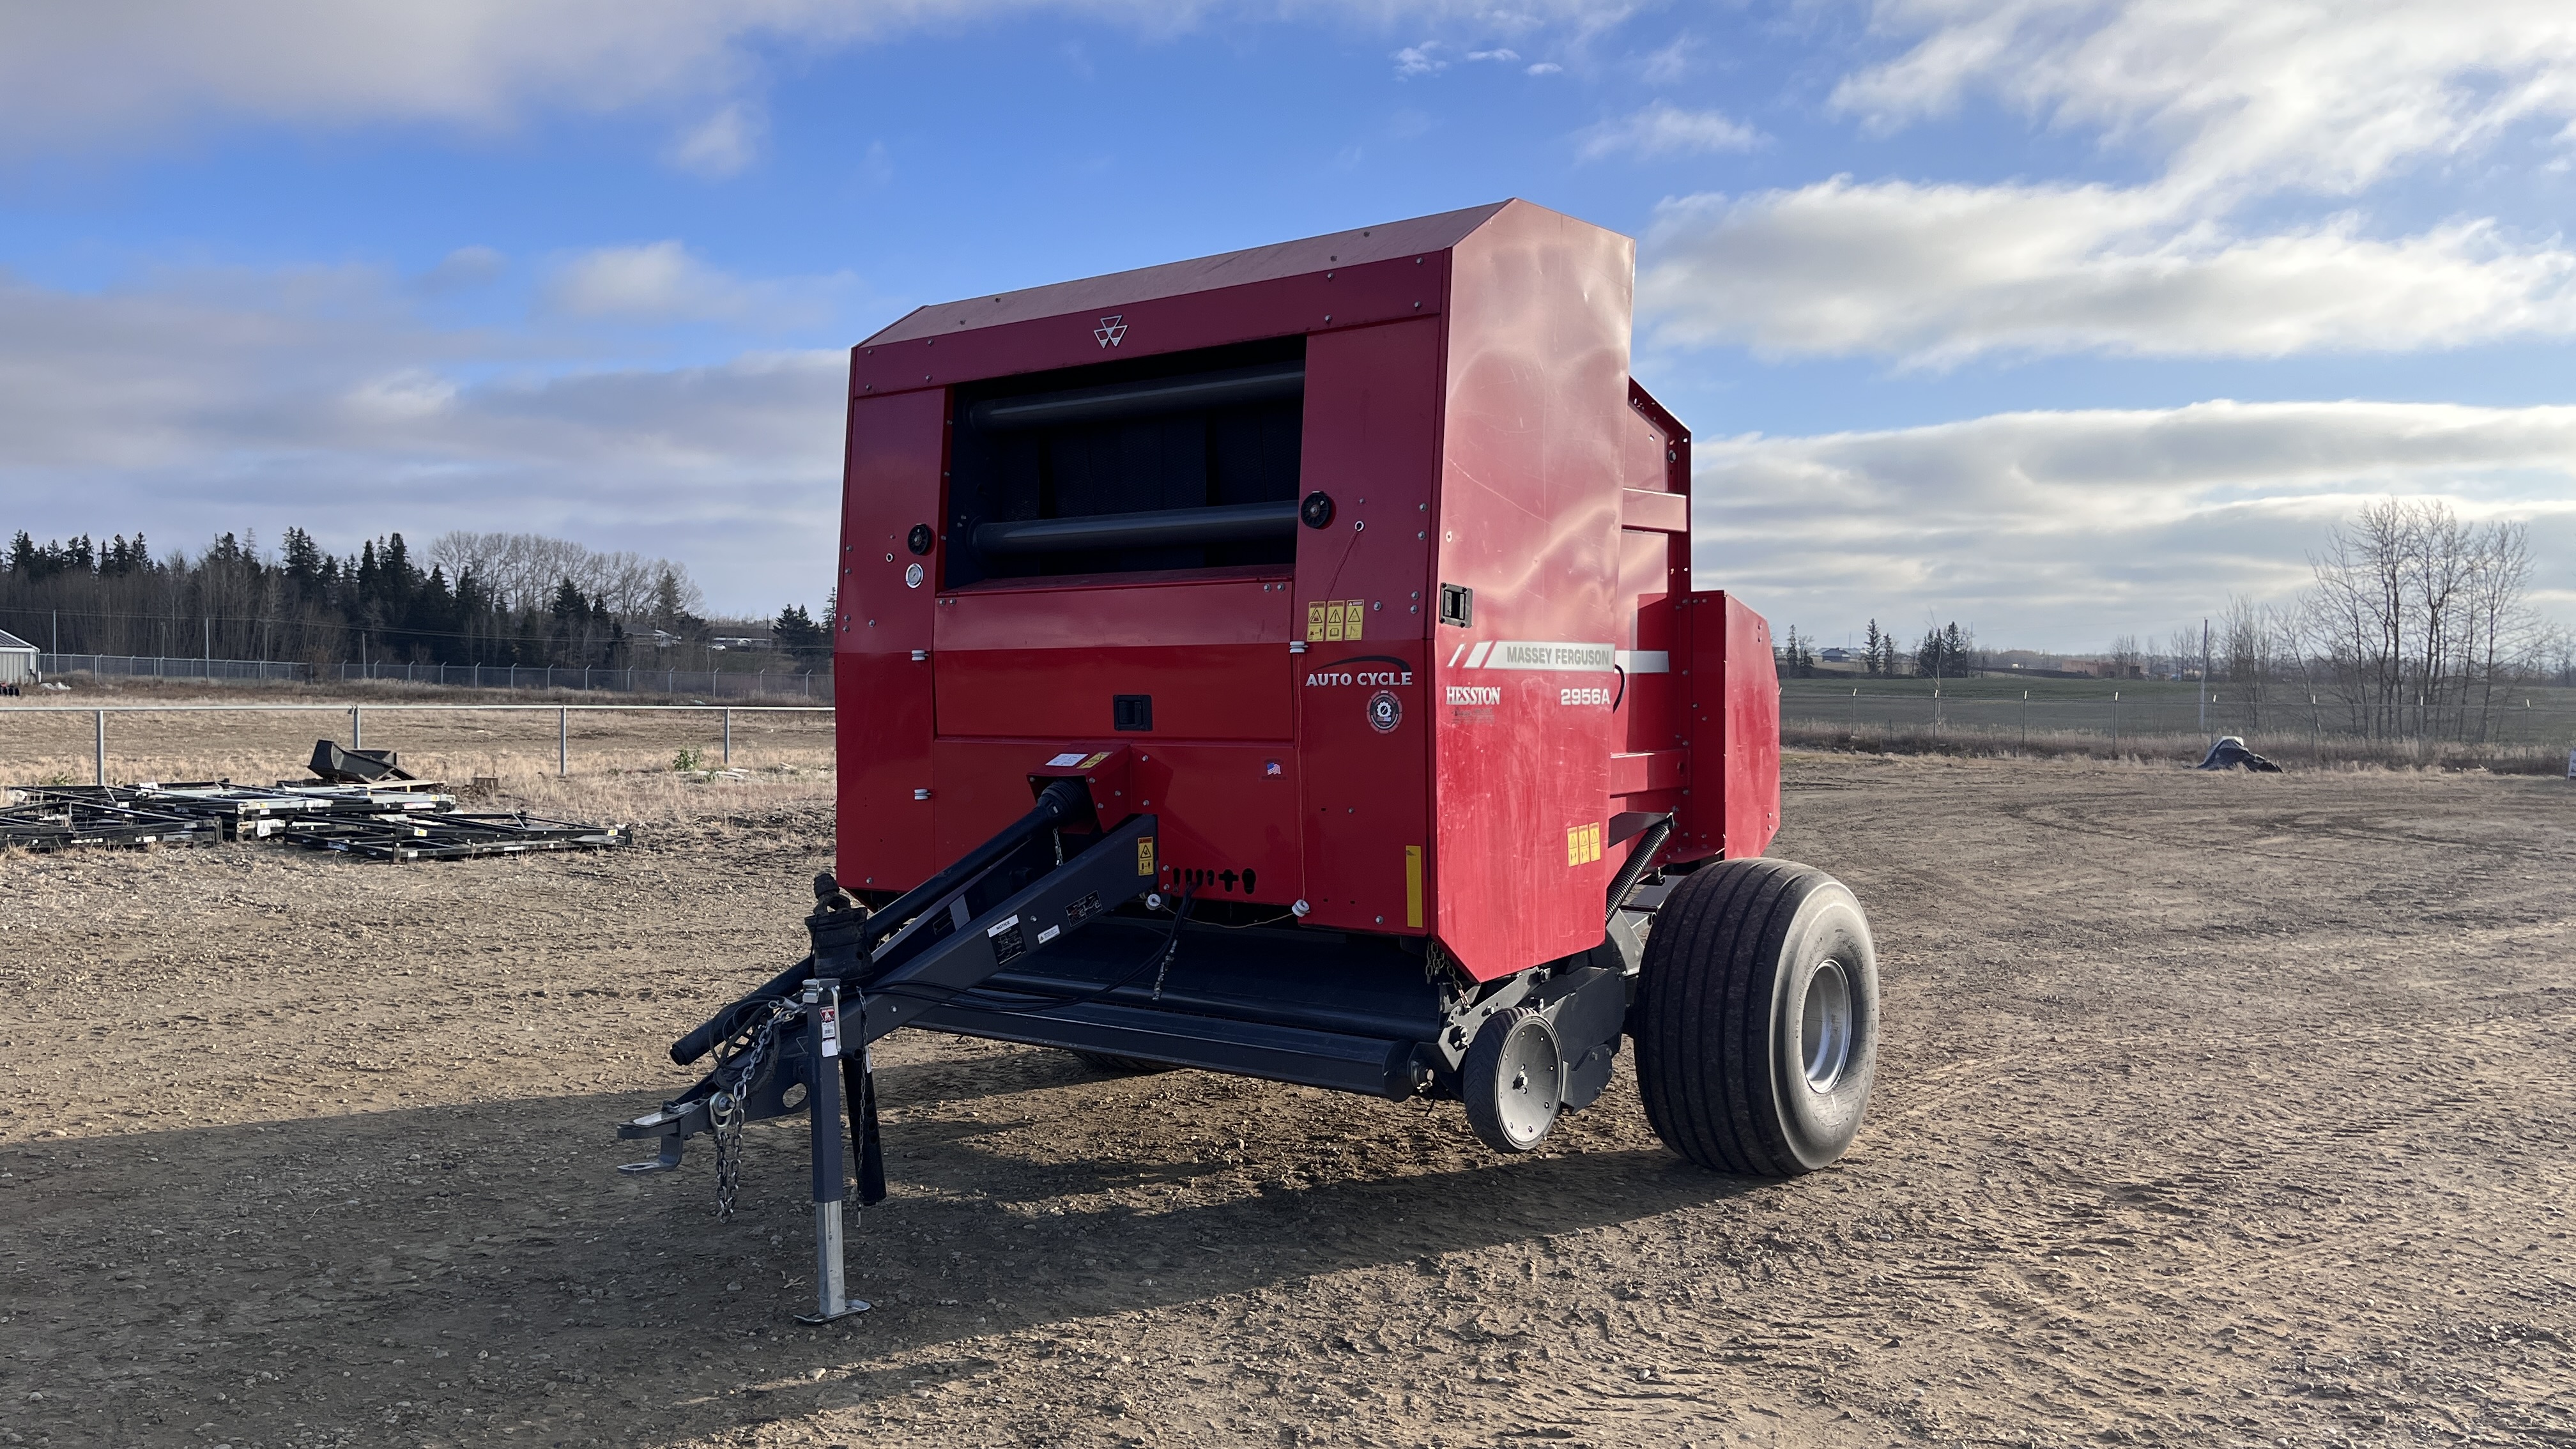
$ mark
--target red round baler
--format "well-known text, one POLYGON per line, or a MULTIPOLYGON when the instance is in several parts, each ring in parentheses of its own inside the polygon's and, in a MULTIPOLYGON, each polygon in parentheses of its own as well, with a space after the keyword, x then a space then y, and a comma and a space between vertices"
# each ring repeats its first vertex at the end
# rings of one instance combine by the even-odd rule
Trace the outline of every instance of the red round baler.
POLYGON ((824 1317, 838 1288, 840 1098, 852 1095, 864 1197, 877 1181, 864 1043, 905 1025, 1067 1049, 1106 1071, 1193 1067, 1390 1097, 1455 1096, 1491 1148, 1524 1152, 1603 1091, 1625 1038, 1653 1130, 1691 1162, 1731 1174, 1794 1175, 1837 1159, 1857 1130, 1872 1079, 1878 998, 1869 926, 1851 891, 1815 869, 1760 858, 1779 824, 1778 686, 1767 624, 1730 594, 1691 587, 1689 433, 1629 376, 1633 242, 1537 206, 1511 202, 917 310, 852 350, 834 645, 838 740, 837 869, 818 883, 813 953, 673 1047, 681 1062, 717 1052, 717 1070, 625 1134, 661 1138, 667 1167, 688 1135, 792 1110, 815 1117, 817 1220, 832 1219, 824 1317))

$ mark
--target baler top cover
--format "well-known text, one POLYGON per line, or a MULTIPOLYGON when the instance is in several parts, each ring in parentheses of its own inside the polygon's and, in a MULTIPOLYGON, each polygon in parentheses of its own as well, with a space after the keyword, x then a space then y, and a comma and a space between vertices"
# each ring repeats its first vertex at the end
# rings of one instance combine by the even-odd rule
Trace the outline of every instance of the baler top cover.
POLYGON ((1689 434, 1628 377, 1634 245, 1627 238, 1517 200, 1356 231, 919 309, 854 349, 835 642, 840 731, 839 881, 865 893, 907 889, 1029 809, 1033 775, 1082 773, 1106 818, 1152 811, 1163 888, 1282 913, 1303 902, 1305 926, 1435 939, 1470 975, 1486 980, 1598 945, 1617 843, 1657 816, 1676 817, 1667 860, 1760 854, 1777 824, 1776 682, 1764 623, 1725 596, 1689 588, 1689 434))

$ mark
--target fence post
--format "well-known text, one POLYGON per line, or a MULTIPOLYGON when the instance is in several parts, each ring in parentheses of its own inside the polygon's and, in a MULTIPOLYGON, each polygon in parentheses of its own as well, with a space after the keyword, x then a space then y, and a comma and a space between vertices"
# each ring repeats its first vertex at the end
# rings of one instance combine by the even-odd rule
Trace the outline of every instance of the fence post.
POLYGON ((559 707, 559 777, 568 775, 568 708, 559 707))
POLYGON ((98 709, 95 714, 94 763, 96 784, 103 787, 107 782, 105 776, 105 709, 98 709))
POLYGON ((2025 757, 2027 753, 2027 728, 2030 691, 2025 689, 2023 697, 2024 708, 2021 712, 2021 721, 2019 753, 2025 757))
POLYGON ((2112 732, 2113 758, 2115 763, 2119 757, 2119 714, 2120 692, 2115 689, 2112 714, 2112 732))
POLYGON ((730 765, 733 711, 728 707, 723 710, 723 723, 721 761, 726 767, 730 765))

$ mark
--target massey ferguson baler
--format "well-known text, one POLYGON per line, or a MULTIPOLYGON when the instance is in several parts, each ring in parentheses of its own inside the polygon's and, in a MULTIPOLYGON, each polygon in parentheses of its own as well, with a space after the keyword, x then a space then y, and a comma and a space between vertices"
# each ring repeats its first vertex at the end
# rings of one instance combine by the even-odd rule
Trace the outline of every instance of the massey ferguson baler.
POLYGON ((741 1123, 802 1110, 814 1143, 821 1318, 854 1310, 840 1288, 843 1096, 863 1202, 884 1192, 865 1044, 906 1026, 1068 1049, 1103 1071, 1201 1068, 1390 1098, 1455 1097, 1483 1143, 1520 1153, 1601 1095, 1628 1040, 1645 1114, 1672 1150, 1716 1172, 1788 1176, 1835 1161, 1857 1131, 1873 1076, 1878 984, 1866 917, 1847 888, 1812 868, 1759 858, 1779 824, 1777 684, 1767 625, 1733 596, 1692 587, 1689 433, 1629 376, 1632 242, 1517 200, 1248 251, 919 309, 852 350, 835 636, 839 774, 837 871, 818 880, 812 953, 674 1046, 676 1062, 716 1061, 690 1091, 621 1131, 660 1142, 663 1169, 696 1131, 714 1132, 727 1210, 741 1123))

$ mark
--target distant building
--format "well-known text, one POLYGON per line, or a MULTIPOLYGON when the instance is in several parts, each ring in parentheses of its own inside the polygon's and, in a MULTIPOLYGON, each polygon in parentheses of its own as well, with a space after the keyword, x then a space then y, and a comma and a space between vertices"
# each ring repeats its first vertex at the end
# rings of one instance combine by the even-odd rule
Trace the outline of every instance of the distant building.
POLYGON ((37 663, 40 651, 30 643, 4 631, 0 631, 0 687, 17 689, 36 682, 38 677, 37 663))
POLYGON ((1847 648, 1837 646, 1824 649, 1817 655, 1821 662, 1840 663, 1854 662, 1858 657, 1853 651, 1847 648))

